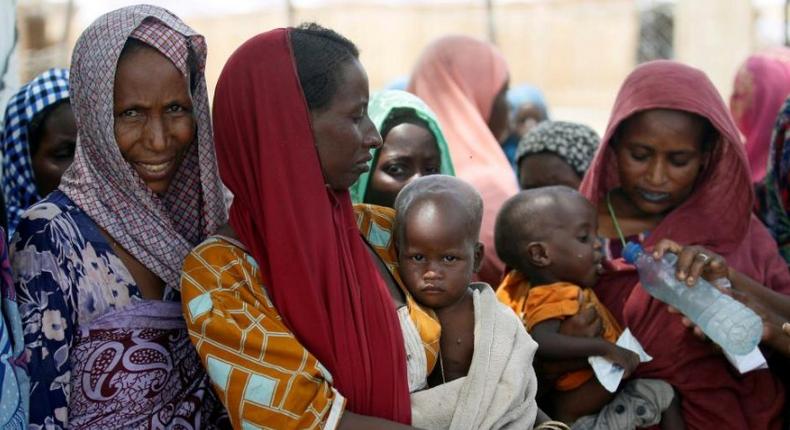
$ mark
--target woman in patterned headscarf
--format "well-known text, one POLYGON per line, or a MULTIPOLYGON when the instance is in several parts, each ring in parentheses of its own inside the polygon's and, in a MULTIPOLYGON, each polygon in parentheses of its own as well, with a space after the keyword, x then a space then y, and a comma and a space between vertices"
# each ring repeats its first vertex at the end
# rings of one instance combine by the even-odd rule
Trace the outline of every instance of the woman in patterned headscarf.
POLYGON ((31 380, 30 419, 33 428, 101 428, 206 427, 216 423, 219 408, 197 356, 189 341, 179 302, 179 274, 185 254, 227 219, 212 140, 204 72, 206 48, 203 38, 166 10, 151 6, 132 6, 103 15, 79 37, 72 60, 71 95, 79 136, 73 165, 64 175, 58 189, 23 213, 12 248, 12 260, 31 380))
POLYGON ((2 183, 7 205, 8 236, 12 237, 23 211, 56 188, 62 175, 72 162, 77 132, 73 113, 69 101, 68 69, 49 69, 21 88, 10 100, 6 109, 2 139, 3 169, 2 183))
POLYGON ((519 143, 515 156, 517 173, 521 189, 527 189, 553 185, 564 185, 574 188, 578 188, 600 142, 600 138, 594 130, 581 124, 559 121, 548 121, 540 124, 526 134, 519 143))

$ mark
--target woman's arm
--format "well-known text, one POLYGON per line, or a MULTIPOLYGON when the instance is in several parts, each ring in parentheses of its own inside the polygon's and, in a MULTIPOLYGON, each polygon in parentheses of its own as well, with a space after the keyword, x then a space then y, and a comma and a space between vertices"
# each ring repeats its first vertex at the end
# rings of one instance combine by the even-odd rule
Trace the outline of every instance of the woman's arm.
POLYGON ((57 236, 51 233, 53 226, 22 219, 17 229, 18 240, 11 254, 11 264, 13 268, 13 278, 24 333, 25 355, 28 359, 27 369, 30 380, 29 423, 44 427, 58 429, 67 427, 71 372, 70 353, 76 327, 76 286, 69 282, 68 271, 62 268, 59 264, 74 264, 58 254, 62 248, 55 242, 57 236))
POLYGON ((241 428, 246 424, 264 428, 295 429, 320 427, 328 429, 345 428, 370 428, 392 424, 392 429, 409 428, 375 418, 363 417, 346 411, 346 399, 332 387, 331 375, 308 350, 303 347, 286 326, 267 295, 258 267, 241 249, 225 241, 206 242, 188 255, 184 264, 181 283, 182 303, 190 337, 198 352, 219 397, 226 408, 234 428, 241 428))
MULTIPOLYGON (((654 249, 655 255, 658 259, 666 252, 672 252, 679 255, 677 266, 678 279, 684 280, 683 274, 693 279, 701 276, 711 281, 725 277, 731 282, 731 289, 717 287, 722 293, 732 296, 754 311, 762 318, 764 327, 762 342, 790 358, 790 335, 786 324, 790 319, 790 297, 770 289, 747 276, 728 266, 724 258, 712 252, 701 247, 691 246, 684 247, 672 241, 666 239, 659 242, 654 249), (700 259, 700 255, 706 256, 700 259)), ((687 318, 683 316, 682 321, 685 326, 692 328, 698 337, 705 338, 705 334, 687 318)), ((676 309, 669 308, 673 312, 678 313, 676 309)))

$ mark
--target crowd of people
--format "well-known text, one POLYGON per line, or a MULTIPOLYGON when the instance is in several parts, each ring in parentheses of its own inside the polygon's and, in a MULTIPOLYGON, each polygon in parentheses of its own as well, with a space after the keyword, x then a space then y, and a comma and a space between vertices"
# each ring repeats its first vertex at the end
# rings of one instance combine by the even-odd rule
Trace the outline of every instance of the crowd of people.
POLYGON ((5 107, 2 133, 3 239, 0 243, 0 427, 14 429, 214 429, 569 429, 782 429, 790 425, 787 395, 790 378, 790 145, 790 49, 775 49, 751 56, 738 72, 729 108, 703 71, 669 60, 638 65, 621 85, 603 138, 585 124, 553 120, 541 90, 528 85, 511 87, 507 61, 495 45, 467 36, 444 36, 424 48, 404 88, 371 93, 363 59, 353 41, 316 23, 266 31, 246 41, 227 59, 210 105, 204 72, 208 42, 170 11, 142 4, 109 12, 85 29, 74 48, 70 70, 50 69, 23 86, 5 107), (640 287, 638 271, 623 259, 625 241, 639 242, 659 259, 667 253, 677 254, 676 277, 692 288, 703 277, 759 315, 764 326, 760 349, 768 365, 741 374, 699 327, 640 287), (624 380, 613 389, 590 368, 596 356, 622 370, 624 380), (616 342, 629 332, 651 359, 616 342))

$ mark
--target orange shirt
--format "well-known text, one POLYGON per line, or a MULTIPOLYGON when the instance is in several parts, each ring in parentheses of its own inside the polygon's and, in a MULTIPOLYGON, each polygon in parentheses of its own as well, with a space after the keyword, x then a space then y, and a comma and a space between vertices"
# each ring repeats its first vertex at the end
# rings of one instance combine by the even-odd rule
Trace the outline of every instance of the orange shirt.
MULTIPOLYGON (((516 312, 521 319, 528 331, 541 322, 552 319, 563 319, 577 314, 583 307, 594 307, 602 322, 604 332, 602 336, 605 340, 614 343, 622 333, 622 329, 610 312, 601 303, 593 291, 588 288, 582 288, 573 284, 562 282, 535 287, 531 287, 525 276, 513 269, 505 278, 497 291, 497 296, 500 301, 516 312)), ((569 391, 579 387, 593 377, 592 370, 586 369, 563 374, 557 381, 555 388, 561 391, 569 391)))

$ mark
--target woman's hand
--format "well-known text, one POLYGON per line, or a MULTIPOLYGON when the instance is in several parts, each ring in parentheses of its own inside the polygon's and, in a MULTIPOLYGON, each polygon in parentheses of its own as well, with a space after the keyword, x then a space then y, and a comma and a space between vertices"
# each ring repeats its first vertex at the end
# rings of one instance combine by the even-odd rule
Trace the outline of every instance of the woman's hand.
POLYGON ((678 279, 685 282, 688 286, 692 286, 696 284, 697 280, 701 277, 711 282, 721 278, 729 278, 729 268, 725 259, 719 255, 700 246, 683 246, 669 239, 662 239, 653 249, 653 256, 657 259, 661 259, 665 253, 670 252, 676 254, 678 258, 676 266, 676 275, 678 279))
MULTIPOLYGON (((763 332, 761 340, 763 344, 768 346, 787 357, 790 357, 790 323, 784 320, 777 314, 763 305, 752 297, 749 293, 729 288, 723 288, 716 286, 722 293, 730 296, 739 301, 752 310, 762 319, 763 325, 763 332)), ((702 330, 691 321, 687 317, 683 316, 681 321, 684 326, 693 330, 694 334, 699 338, 703 340, 707 339, 702 330)), ((676 309, 670 306, 669 311, 673 313, 681 313, 676 309)))

